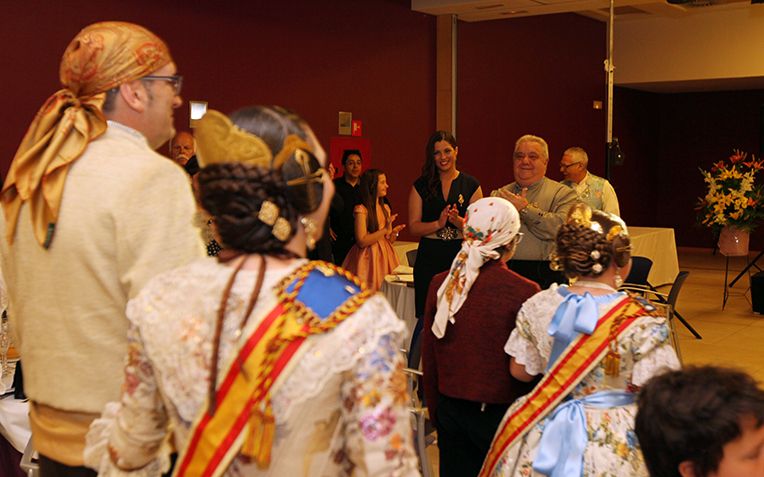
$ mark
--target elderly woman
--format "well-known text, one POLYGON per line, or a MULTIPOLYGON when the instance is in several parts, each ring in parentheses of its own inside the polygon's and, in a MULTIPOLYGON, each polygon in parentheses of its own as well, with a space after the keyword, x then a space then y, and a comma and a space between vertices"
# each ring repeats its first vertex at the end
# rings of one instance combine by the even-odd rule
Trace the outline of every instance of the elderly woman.
POLYGON ((175 475, 332 476, 355 472, 359 475, 418 475, 407 408, 406 381, 401 373, 402 359, 398 351, 405 328, 380 295, 373 295, 356 277, 331 264, 304 260, 308 248, 316 241, 326 218, 334 186, 322 168, 326 157, 316 140, 287 115, 271 107, 250 107, 233 114, 232 119, 210 110, 196 127, 200 160, 199 191, 203 207, 213 216, 223 247, 218 260, 204 259, 155 277, 128 306, 127 314, 130 321, 129 354, 121 403, 111 403, 91 428, 84 460, 102 475, 160 475, 168 466, 162 443, 170 432, 179 455, 175 475))
POLYGON ((534 390, 513 404, 500 425, 482 469, 480 476, 591 476, 614 475, 647 476, 647 471, 634 433, 635 391, 653 375, 680 366, 675 353, 669 342, 669 330, 665 319, 649 303, 638 301, 616 290, 631 267, 630 242, 626 226, 616 215, 592 210, 584 204, 576 204, 557 234, 553 263, 575 282, 570 287, 554 285, 530 298, 519 311, 516 327, 506 344, 505 351, 511 356, 510 369, 513 376, 526 382, 543 375, 534 390))
POLYGON ((511 377, 509 373, 509 357, 503 351, 504 344, 514 328, 516 315, 523 302, 539 291, 538 285, 508 269, 505 262, 511 257, 521 237, 518 233, 520 222, 517 210, 507 201, 500 198, 486 198, 475 201, 466 211, 463 242, 450 270, 435 276, 430 289, 424 315, 423 354, 425 400, 432 420, 437 428, 441 476, 473 476, 478 473, 497 427, 509 405, 519 396, 530 390, 530 386, 511 377))

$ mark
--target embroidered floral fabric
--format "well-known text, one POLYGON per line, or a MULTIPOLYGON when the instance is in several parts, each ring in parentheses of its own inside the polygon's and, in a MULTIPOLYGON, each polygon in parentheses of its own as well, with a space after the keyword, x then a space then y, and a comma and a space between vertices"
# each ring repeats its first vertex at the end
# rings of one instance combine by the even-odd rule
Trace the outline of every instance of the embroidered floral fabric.
MULTIPOLYGON (((661 317, 644 316, 638 319, 632 328, 618 338, 618 350, 621 356, 619 377, 606 376, 601 363, 578 384, 572 394, 573 399, 608 390, 632 390, 641 385, 652 376, 666 370, 679 368, 679 361, 669 343, 669 332, 665 319, 661 317)), ((585 408, 588 442, 584 455, 583 476, 607 477, 625 475, 636 476, 648 476, 633 429, 637 405, 630 405, 607 409, 585 408)), ((524 365, 530 374, 538 374, 545 370, 552 348, 552 338, 547 332, 551 319, 563 298, 557 290, 557 284, 535 295, 525 303, 518 314, 516 329, 511 333, 504 350, 519 363, 524 365)), ((542 475, 533 471, 532 466, 546 421, 542 421, 523 438, 505 451, 493 476, 529 476, 542 475)), ((506 413, 511 413, 518 404, 524 401, 522 397, 506 413)), ((600 306, 600 314, 609 308, 608 304, 600 306)))
MULTIPOLYGON (((277 426, 270 468, 264 470, 239 458, 234 460, 225 475, 271 476, 418 475, 416 456, 413 451, 402 356, 399 351, 404 326, 380 295, 376 295, 330 333, 311 336, 303 346, 304 350, 273 397, 273 407, 277 426)), ((175 449, 183 449, 189 437, 190 428, 197 413, 204 403, 208 385, 213 325, 222 290, 232 270, 210 260, 204 260, 156 277, 128 307, 128 316, 131 320, 130 345, 122 402, 110 404, 105 415, 91 426, 86 451, 86 464, 98 469, 101 475, 158 476, 165 467, 161 445, 172 428, 175 449), (121 467, 142 469, 132 473, 121 473, 111 462, 109 452, 116 456, 121 467)), ((242 269, 230 295, 221 338, 221 356, 231 356, 236 343, 238 327, 255 279, 255 272, 242 269)), ((262 292, 250 320, 258 319, 275 305, 276 297, 271 293, 262 292)), ((269 290, 304 261, 290 268, 266 272, 263 290, 269 290)), ((224 369, 227 363, 225 358, 219 368, 224 369)))

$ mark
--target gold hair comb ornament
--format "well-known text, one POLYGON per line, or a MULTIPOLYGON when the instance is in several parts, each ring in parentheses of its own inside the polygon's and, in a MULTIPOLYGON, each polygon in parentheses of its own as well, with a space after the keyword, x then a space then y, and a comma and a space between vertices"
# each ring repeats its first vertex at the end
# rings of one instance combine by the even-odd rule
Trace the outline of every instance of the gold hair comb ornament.
POLYGON ((272 228, 272 235, 277 239, 282 242, 286 242, 288 240, 291 233, 291 225, 286 219, 282 217, 278 217, 275 222, 272 228))
POLYGON ((625 224, 622 219, 616 215, 600 211, 593 213, 592 209, 587 205, 583 203, 576 203, 570 210, 567 221, 569 223, 573 223, 587 228, 604 235, 608 241, 612 242, 617 236, 628 236, 628 232, 625 224), (617 223, 614 225, 609 225, 613 222, 617 223), (605 230, 606 226, 610 228, 605 230))
POLYGON ((285 139, 281 151, 274 157, 273 166, 275 169, 279 169, 288 158, 297 151, 304 150, 312 152, 312 148, 302 139, 294 134, 290 134, 285 139))
POLYGON ((606 236, 606 237, 608 241, 612 241, 615 237, 624 233, 624 229, 620 225, 616 225, 612 227, 611 227, 606 236))
POLYGON ((244 131, 232 123, 228 117, 216 110, 210 110, 199 120, 195 129, 195 137, 197 141, 197 150, 198 158, 201 168, 212 164, 237 162, 251 164, 257 166, 270 168, 273 157, 270 149, 264 141, 259 137, 244 131))
POLYGON ((579 225, 590 229, 592 224, 591 220, 592 216, 592 212, 590 208, 584 204, 579 203, 574 205, 571 209, 569 214, 568 221, 579 225))
POLYGON ((268 225, 273 226, 279 216, 280 209, 277 205, 270 201, 267 200, 262 203, 259 213, 258 211, 258 219, 264 223, 268 225))
POLYGON ((259 213, 258 211, 258 219, 267 225, 272 227, 271 232, 274 237, 284 243, 290 236, 292 227, 288 221, 284 218, 279 216, 280 210, 277 205, 270 201, 267 200, 262 203, 259 213))

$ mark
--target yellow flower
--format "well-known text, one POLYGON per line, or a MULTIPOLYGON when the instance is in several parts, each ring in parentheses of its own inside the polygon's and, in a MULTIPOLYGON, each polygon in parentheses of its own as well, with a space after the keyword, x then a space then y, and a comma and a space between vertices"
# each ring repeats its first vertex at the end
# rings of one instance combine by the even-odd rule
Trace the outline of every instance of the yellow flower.
POLYGON ((626 443, 620 442, 616 447, 616 453, 619 457, 624 458, 628 456, 629 451, 628 447, 626 443))
POLYGON ((381 398, 379 391, 375 390, 371 390, 366 394, 362 397, 362 402, 364 406, 369 407, 374 407, 380 402, 381 398))

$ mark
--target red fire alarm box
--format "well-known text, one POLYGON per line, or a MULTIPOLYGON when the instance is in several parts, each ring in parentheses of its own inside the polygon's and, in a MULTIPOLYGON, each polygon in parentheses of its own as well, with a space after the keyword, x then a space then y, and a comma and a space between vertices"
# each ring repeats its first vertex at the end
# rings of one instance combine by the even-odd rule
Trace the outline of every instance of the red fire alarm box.
POLYGON ((358 137, 362 136, 362 121, 360 120, 352 120, 351 127, 351 135, 354 136, 358 137))

